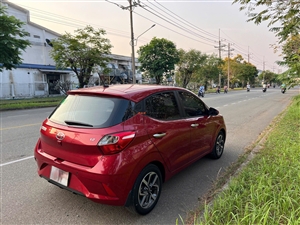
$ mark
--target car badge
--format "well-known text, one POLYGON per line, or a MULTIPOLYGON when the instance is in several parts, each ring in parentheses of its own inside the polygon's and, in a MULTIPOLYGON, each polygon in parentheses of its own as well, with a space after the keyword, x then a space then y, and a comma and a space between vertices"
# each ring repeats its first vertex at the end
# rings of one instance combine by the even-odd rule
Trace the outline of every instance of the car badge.
POLYGON ((65 138, 65 134, 62 132, 58 132, 56 135, 56 139, 57 139, 59 143, 61 141, 65 138))

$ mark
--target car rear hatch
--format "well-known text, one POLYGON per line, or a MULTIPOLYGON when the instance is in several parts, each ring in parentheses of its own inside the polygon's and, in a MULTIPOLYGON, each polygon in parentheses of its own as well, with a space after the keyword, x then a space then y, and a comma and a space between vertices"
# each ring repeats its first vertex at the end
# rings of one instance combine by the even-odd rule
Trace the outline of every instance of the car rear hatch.
POLYGON ((122 125, 117 125, 113 127, 108 128, 96 129, 85 129, 81 128, 64 126, 56 124, 46 119, 41 128, 41 142, 40 147, 42 152, 46 153, 51 156, 56 158, 55 161, 59 163, 61 161, 66 161, 80 165, 91 167, 95 166, 100 159, 103 154, 102 153, 98 145, 98 143, 104 135, 115 132, 124 130, 122 125))
POLYGON ((65 161, 85 166, 91 167, 95 166, 103 154, 98 144, 101 139, 105 135, 123 131, 123 122, 133 116, 131 101, 125 99, 103 96, 69 95, 54 111, 44 122, 41 128, 41 140, 40 147, 41 151, 55 158, 56 162, 65 161))

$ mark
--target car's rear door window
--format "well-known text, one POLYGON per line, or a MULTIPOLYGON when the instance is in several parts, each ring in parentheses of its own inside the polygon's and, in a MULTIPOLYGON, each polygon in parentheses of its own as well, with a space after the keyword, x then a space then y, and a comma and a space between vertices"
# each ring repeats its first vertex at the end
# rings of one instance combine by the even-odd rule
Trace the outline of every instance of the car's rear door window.
POLYGON ((181 100, 185 114, 186 117, 194 117, 203 116, 207 114, 207 108, 205 104, 196 96, 186 91, 179 91, 179 96, 181 100))
POLYGON ((96 96, 78 95, 69 95, 57 108, 50 116, 49 119, 54 122, 66 125, 74 126, 87 127, 92 127, 101 128, 113 126, 129 118, 133 115, 133 103, 128 100, 123 99, 119 98, 109 97, 96 96))
POLYGON ((153 94, 145 100, 145 107, 146 115, 153 118, 160 120, 175 120, 180 118, 180 115, 177 102, 175 97, 174 92, 165 92, 161 93, 153 94))

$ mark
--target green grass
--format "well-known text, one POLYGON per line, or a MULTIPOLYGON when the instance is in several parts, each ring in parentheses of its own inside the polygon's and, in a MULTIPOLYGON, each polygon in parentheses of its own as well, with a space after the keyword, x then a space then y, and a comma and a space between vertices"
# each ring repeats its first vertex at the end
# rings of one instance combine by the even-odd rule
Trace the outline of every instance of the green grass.
POLYGON ((48 97, 40 98, 20 99, 0 100, 0 111, 10 110, 25 109, 35 108, 46 107, 53 107, 58 105, 65 97, 64 96, 60 96, 56 97, 48 97))
MULTIPOLYGON (((219 193, 212 194, 209 199, 214 199, 210 202, 208 197, 205 204, 192 217, 187 223, 198 225, 216 225, 237 224, 241 225, 258 224, 276 224, 293 225, 300 224, 300 136, 300 95, 295 97, 292 104, 276 123, 268 136, 262 148, 248 164, 235 176, 231 180, 227 188, 219 193)), ((218 187, 216 185, 215 192, 216 192, 218 187)), ((249 155, 248 151, 245 155, 249 155)))

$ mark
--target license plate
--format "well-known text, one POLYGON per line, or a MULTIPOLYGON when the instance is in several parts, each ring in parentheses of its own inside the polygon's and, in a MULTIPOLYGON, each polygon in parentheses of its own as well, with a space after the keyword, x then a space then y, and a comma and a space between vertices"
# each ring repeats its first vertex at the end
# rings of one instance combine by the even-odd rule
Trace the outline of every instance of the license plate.
POLYGON ((64 186, 68 186, 68 184, 69 172, 64 171, 56 167, 52 166, 51 168, 50 179, 64 186))

